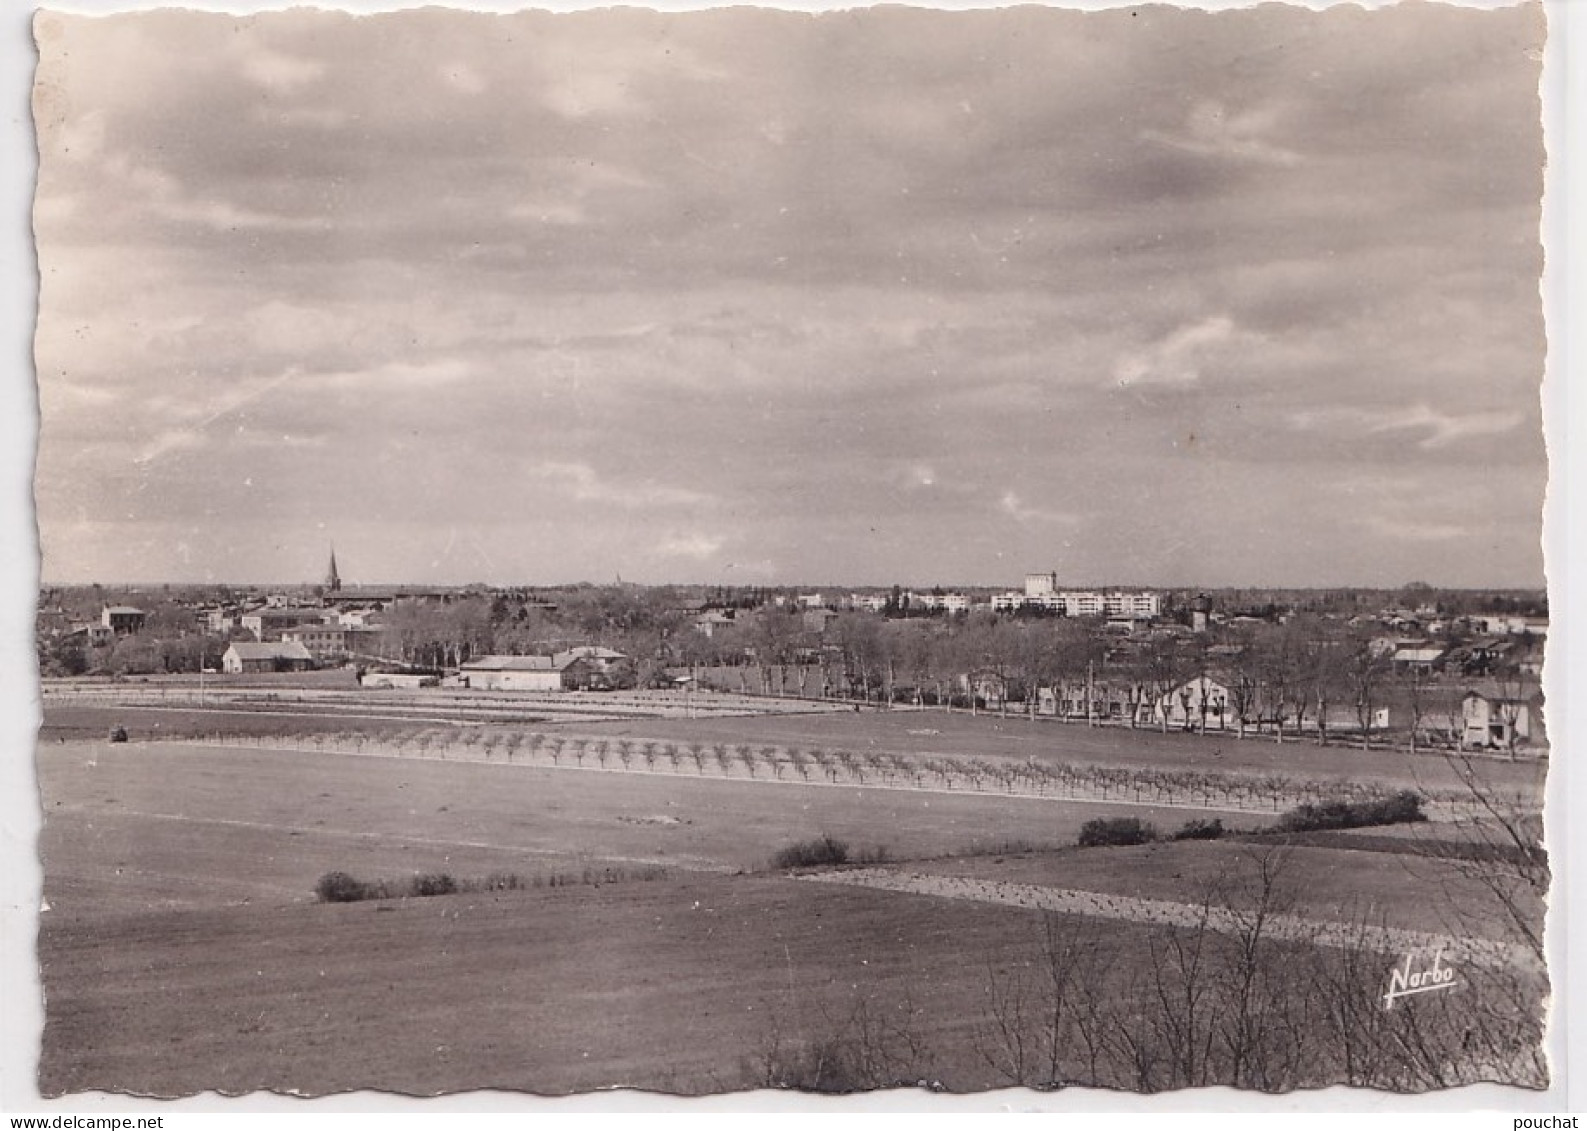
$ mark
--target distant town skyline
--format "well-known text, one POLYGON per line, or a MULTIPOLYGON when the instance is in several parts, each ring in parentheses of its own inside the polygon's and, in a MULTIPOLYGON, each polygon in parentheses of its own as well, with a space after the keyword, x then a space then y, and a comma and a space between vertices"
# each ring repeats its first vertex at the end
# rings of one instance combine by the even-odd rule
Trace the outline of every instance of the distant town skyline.
POLYGON ((1055 569, 1067 583, 1163 587, 1541 588, 1542 430, 1540 6, 1452 8, 943 12, 889 8, 814 15, 741 9, 666 15, 638 10, 520 16, 158 13, 39 19, 40 444, 36 490, 45 584, 313 583, 334 541, 346 583, 910 585, 1016 586, 1027 571, 1055 569))
MULTIPOLYGON (((336 592, 348 599, 356 599, 360 593, 400 590, 459 590, 480 586, 496 590, 552 590, 580 587, 613 587, 756 590, 841 594, 853 591, 973 592, 980 594, 1022 591, 1024 579, 1017 577, 986 583, 971 583, 956 579, 901 579, 871 583, 831 579, 823 581, 796 578, 785 582, 637 581, 625 578, 515 579, 493 582, 478 579, 454 582, 419 581, 409 578, 360 579, 343 577, 336 592)), ((1195 582, 1164 584, 1060 577, 1056 581, 1059 590, 1174 592, 1182 593, 1242 591, 1299 592, 1353 591, 1410 591, 1521 594, 1546 594, 1547 586, 1440 586, 1416 578, 1399 584, 1377 585, 1202 584, 1195 582)), ((127 578, 66 582, 41 577, 40 590, 77 590, 98 587, 109 592, 223 587, 282 592, 324 590, 328 597, 333 591, 324 578, 260 578, 189 581, 127 578)))

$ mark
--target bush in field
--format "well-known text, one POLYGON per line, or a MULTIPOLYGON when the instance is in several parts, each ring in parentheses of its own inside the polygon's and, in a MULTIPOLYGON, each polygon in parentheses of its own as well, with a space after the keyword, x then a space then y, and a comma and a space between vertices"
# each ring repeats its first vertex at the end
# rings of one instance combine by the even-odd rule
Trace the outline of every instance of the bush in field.
POLYGON ((1287 832, 1304 832, 1356 828, 1401 823, 1418 823, 1426 820, 1421 796, 1412 791, 1401 791, 1389 797, 1356 802, 1332 801, 1301 805, 1283 814, 1277 827, 1287 832))
POLYGON ((426 897, 455 893, 459 887, 451 875, 444 873, 416 875, 409 881, 408 894, 414 897, 426 897))
MULTIPOLYGON (((390 899, 398 896, 421 897, 450 894, 461 889, 453 877, 444 873, 415 875, 404 884, 392 881, 360 881, 346 872, 334 871, 321 876, 315 887, 316 895, 324 903, 338 903, 390 899)), ((494 887, 488 879, 485 886, 494 887)))
POLYGON ((1121 846, 1145 844, 1157 839, 1155 827, 1137 818, 1099 818, 1086 822, 1081 830, 1078 842, 1080 847, 1121 846))
POLYGON ((333 871, 320 876, 315 888, 316 894, 320 901, 329 903, 354 902, 370 898, 368 886, 345 872, 333 871))
POLYGON ((1359 803, 1357 808, 1375 824, 1418 823, 1428 820, 1423 809, 1423 798, 1413 791, 1399 791, 1387 798, 1359 803))
POLYGON ((1210 820, 1200 819, 1188 821, 1171 835, 1173 840, 1213 840, 1221 838, 1225 831, 1220 819, 1215 818, 1210 820))
POLYGON ((780 869, 842 865, 849 861, 849 845, 826 834, 817 839, 797 843, 779 851, 773 859, 774 866, 780 869))

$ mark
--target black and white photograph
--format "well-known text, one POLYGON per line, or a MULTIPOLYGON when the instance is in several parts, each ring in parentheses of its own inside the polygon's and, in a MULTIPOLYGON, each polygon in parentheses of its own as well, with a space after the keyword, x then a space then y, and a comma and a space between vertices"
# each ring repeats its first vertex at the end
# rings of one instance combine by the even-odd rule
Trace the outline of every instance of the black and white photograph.
POLYGON ((32 765, 38 810, 32 1080, 38 1096, 593 1096, 1021 1096, 1049 1111, 1100 1093, 1127 1106, 1162 1094, 1450 1096, 1486 1084, 1518 1111, 1559 1087, 1559 810, 1544 803, 1562 742, 1544 522, 1551 486, 1545 372, 1558 361, 1546 315, 1544 67, 1558 4, 1457 4, 652 10, 42 8, 31 16, 37 306, 29 328, 36 395, 36 578, 27 582, 38 726, 8 757, 32 765))

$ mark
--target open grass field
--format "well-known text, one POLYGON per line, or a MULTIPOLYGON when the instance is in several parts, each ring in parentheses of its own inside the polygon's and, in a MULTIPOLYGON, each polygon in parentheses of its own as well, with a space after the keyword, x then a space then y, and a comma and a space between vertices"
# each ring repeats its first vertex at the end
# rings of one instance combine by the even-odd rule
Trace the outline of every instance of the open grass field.
POLYGON ((48 877, 62 882, 71 875, 71 845, 87 837, 95 847, 125 847, 126 853, 104 862, 146 876, 166 899, 205 900, 203 874, 229 885, 235 876, 311 899, 314 882, 325 870, 489 871, 606 863, 666 864, 687 869, 732 871, 764 868, 779 847, 824 833, 901 858, 931 857, 1017 843, 1055 846, 1073 843, 1083 822, 1099 815, 1137 813, 1170 827, 1184 821, 1183 811, 1041 800, 661 775, 154 743, 45 745, 40 748, 39 771, 45 806, 44 850, 48 877))
MULTIPOLYGON (((204 1087, 231 1093, 266 1088, 317 1094, 358 1087, 424 1094, 488 1087, 559 1093, 622 1085, 685 1093, 740 1088, 756 1083, 750 1062, 773 1041, 821 1033, 860 1001, 942 1046, 967 1042, 990 963, 1020 961, 1036 939, 1033 919, 1021 911, 770 878, 684 875, 667 882, 532 890, 380 904, 297 904, 118 915, 87 924, 47 925, 45 978, 51 999, 40 1080, 45 1094, 95 1087, 172 1096, 204 1087)), ((965 1089, 999 1084, 996 1074, 967 1061, 944 1066, 945 1084, 965 1089)), ((1113 937, 1123 947, 1135 932, 1122 926, 1113 937)))
MULTIPOLYGON (((1138 815, 1172 830, 1185 811, 968 794, 158 742, 49 741, 38 748, 45 892, 39 951, 48 1007, 39 1084, 46 1095, 100 1088, 166 1095, 265 1088, 313 1093, 368 1087, 427 1094, 488 1086, 555 1093, 618 1085, 697 1093, 757 1085, 777 1050, 861 1028, 880 1026, 916 1048, 912 1070, 955 1090, 1008 1084, 1007 1073, 978 1051, 997 979, 1031 964, 1043 923, 1029 908, 804 881, 766 869, 778 848, 823 834, 886 851, 912 871, 1159 898, 1192 899, 1211 877, 1238 875, 1247 845, 1197 844, 1084 851, 1070 848, 1082 822, 1101 815, 1138 815), (522 888, 340 905, 314 902, 315 881, 333 869, 376 880, 442 871, 465 881, 511 872, 522 888)), ((1447 927, 1432 898, 1400 899, 1399 869, 1413 868, 1425 891, 1470 906, 1457 870, 1434 861, 1330 848, 1295 849, 1297 912, 1327 917, 1368 910, 1412 930, 1447 927)), ((940 739, 908 733, 909 716, 862 717, 831 733, 814 720, 760 720, 799 741, 940 739)), ((1147 927, 1124 918, 1099 921, 1121 993, 1159 946, 1147 927)), ((958 737, 1000 751, 1009 737, 988 719, 966 720, 958 737)), ((1231 829, 1258 822, 1227 813, 1231 829)))

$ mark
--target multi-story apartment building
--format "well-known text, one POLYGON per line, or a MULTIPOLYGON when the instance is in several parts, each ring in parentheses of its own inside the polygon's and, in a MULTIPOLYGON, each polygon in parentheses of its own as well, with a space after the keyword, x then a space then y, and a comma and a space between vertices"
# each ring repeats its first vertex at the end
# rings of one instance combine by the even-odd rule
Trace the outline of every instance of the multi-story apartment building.
POLYGON ((956 613, 967 612, 970 606, 969 598, 962 594, 934 592, 923 593, 911 591, 906 594, 910 608, 956 613))
POLYGON ((1070 617, 1091 617, 1096 616, 1133 619, 1153 619, 1162 615, 1162 594, 1148 591, 1108 591, 1048 588, 1047 581, 1052 575, 1031 573, 1027 578, 1024 592, 1010 591, 992 596, 991 604, 994 611, 1011 612, 1030 607, 1040 608, 1070 617))

